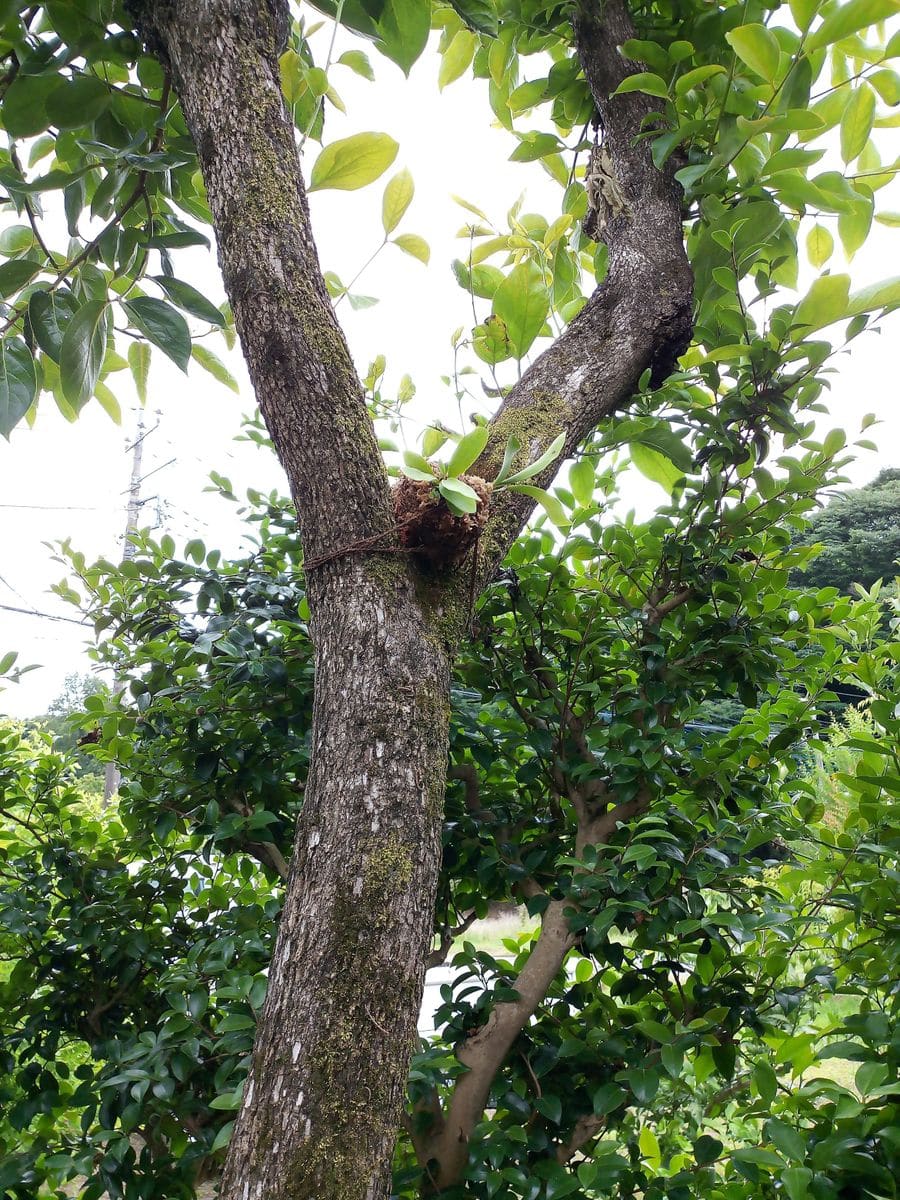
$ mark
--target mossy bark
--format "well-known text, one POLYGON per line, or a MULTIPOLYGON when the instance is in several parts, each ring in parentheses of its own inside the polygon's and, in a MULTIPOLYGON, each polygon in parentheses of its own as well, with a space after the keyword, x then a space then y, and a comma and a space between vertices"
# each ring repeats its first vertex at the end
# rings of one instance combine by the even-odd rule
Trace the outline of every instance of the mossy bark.
POLYGON ((440 862, 442 809, 449 729, 448 650, 435 607, 422 602, 414 565, 403 556, 343 553, 342 549, 391 529, 394 521, 388 482, 358 379, 320 274, 290 118, 281 98, 278 57, 288 7, 273 0, 132 0, 141 30, 170 70, 196 145, 214 218, 224 281, 260 407, 291 485, 307 560, 322 562, 306 574, 317 661, 311 765, 253 1062, 221 1185, 222 1200, 384 1200, 390 1193, 390 1166, 417 1022, 440 862))

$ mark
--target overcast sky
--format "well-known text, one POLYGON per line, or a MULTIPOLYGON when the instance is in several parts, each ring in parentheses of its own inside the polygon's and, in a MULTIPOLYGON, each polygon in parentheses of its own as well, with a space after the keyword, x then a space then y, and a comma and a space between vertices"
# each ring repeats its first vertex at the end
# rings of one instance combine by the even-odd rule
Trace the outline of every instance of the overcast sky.
MULTIPOLYGON (((469 298, 454 281, 449 262, 466 254, 466 244, 454 237, 468 216, 450 197, 454 193, 474 202, 504 228, 506 210, 527 189, 525 210, 556 215, 561 193, 537 164, 512 164, 507 158, 516 143, 503 131, 491 127, 485 84, 462 79, 438 95, 436 54, 426 52, 406 81, 396 66, 370 52, 378 82, 370 84, 340 66, 332 77, 347 106, 348 118, 328 109, 326 142, 363 129, 388 131, 401 145, 396 163, 382 180, 359 193, 317 192, 310 199, 322 264, 348 282, 381 240, 381 194, 385 180, 407 166, 415 179, 416 197, 397 233, 416 232, 430 241, 432 256, 428 268, 389 246, 353 289, 380 298, 378 306, 355 314, 345 302, 338 309, 360 370, 379 352, 388 358, 387 391, 408 371, 418 388, 414 414, 455 421, 456 406, 439 377, 452 369, 451 331, 472 325, 469 298)), ((126 413, 119 428, 92 401, 74 426, 65 422, 45 394, 34 430, 20 427, 0 449, 0 605, 0 654, 18 649, 20 662, 41 665, 0 695, 0 711, 19 716, 45 711, 69 672, 91 670, 85 650, 87 631, 70 620, 77 614, 47 591, 65 573, 46 544, 66 538, 89 557, 120 555, 130 463, 125 443, 134 435, 134 394, 124 373, 109 379, 126 413), (64 620, 12 613, 10 607, 52 614, 64 620)), ((143 469, 144 523, 171 533, 179 544, 196 536, 227 551, 236 549, 244 536, 236 507, 204 492, 210 469, 230 477, 239 496, 247 487, 284 488, 278 464, 251 445, 233 440, 253 402, 238 353, 226 357, 243 388, 239 398, 194 366, 187 378, 155 350, 143 469)), ((879 336, 868 334, 854 342, 852 355, 839 358, 825 428, 840 424, 854 437, 864 412, 876 412, 882 423, 868 434, 879 446, 878 453, 862 452, 850 472, 856 485, 869 480, 884 466, 900 465, 896 354, 900 321, 895 313, 879 336)), ((898 254, 895 232, 876 225, 870 241, 851 263, 855 287, 890 275, 898 254)), ((200 287, 216 302, 223 298, 214 256, 193 250, 175 259, 176 274, 200 287)), ((628 488, 629 502, 645 508, 660 498, 656 486, 637 475, 628 488)), ((304 168, 306 176, 319 147, 309 143, 304 168)), ((213 338, 209 346, 226 358, 221 338, 213 338)), ((525 62, 525 79, 541 73, 525 62)), ((879 207, 900 208, 894 188, 894 200, 879 207)), ((844 270, 838 253, 831 267, 844 270)))

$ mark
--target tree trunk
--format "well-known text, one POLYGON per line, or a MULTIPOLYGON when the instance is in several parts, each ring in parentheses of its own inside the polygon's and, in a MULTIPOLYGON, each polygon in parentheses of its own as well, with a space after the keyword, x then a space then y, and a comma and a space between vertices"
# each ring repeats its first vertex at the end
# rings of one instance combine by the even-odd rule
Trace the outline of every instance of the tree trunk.
POLYGON ((229 1200, 382 1200, 390 1194, 390 1169, 423 986, 424 962, 432 936, 433 904, 440 861, 440 834, 448 739, 449 685, 447 656, 412 593, 404 563, 369 564, 345 561, 320 592, 315 632, 317 670, 312 763, 253 1064, 220 1193, 229 1200))
POLYGON ((378 1200, 390 1195, 390 1169, 432 934, 449 729, 449 655, 439 631, 445 618, 407 558, 360 549, 369 538, 396 550, 389 485, 359 382, 320 275, 291 123, 282 101, 278 63, 287 6, 258 0, 203 0, 191 5, 144 0, 133 5, 146 40, 171 72, 200 160, 215 224, 223 276, 257 398, 292 488, 307 562, 308 593, 317 661, 311 766, 251 1073, 230 1148, 220 1195, 225 1200, 378 1200))

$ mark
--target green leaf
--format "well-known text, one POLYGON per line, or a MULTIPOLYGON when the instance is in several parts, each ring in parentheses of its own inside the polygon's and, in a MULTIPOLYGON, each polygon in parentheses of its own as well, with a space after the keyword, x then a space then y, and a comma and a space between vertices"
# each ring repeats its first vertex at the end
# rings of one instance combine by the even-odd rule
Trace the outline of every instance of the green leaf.
POLYGON ((520 359, 525 355, 544 326, 549 311, 550 297, 540 269, 531 261, 524 261, 514 268, 498 288, 493 298, 493 312, 504 322, 509 345, 514 357, 520 359))
POLYGON ((35 364, 31 351, 22 339, 17 337, 8 337, 0 341, 0 432, 8 441, 12 430, 28 411, 35 399, 37 388, 35 364))
POLYGON ((790 11, 794 21, 800 31, 804 31, 808 28, 818 11, 821 0, 789 0, 790 11))
POLYGON ((110 105, 112 94, 108 86, 100 79, 93 75, 83 74, 71 80, 62 80, 47 96, 45 107, 50 123, 61 129, 73 129, 92 124, 110 105))
POLYGON ((122 418, 121 408, 118 401, 112 392, 104 382, 98 382, 95 386, 94 395, 96 399, 107 414, 112 419, 115 424, 120 425, 122 418))
POLYGON ((374 82, 375 76, 371 64, 366 54, 359 50, 347 50, 337 59, 337 63, 347 66, 358 75, 374 82))
POLYGON ((562 1102, 558 1095, 549 1094, 537 1098, 534 1102, 534 1108, 550 1121, 558 1125, 562 1115, 562 1102))
POLYGON ((874 212, 874 205, 872 201, 864 198, 852 211, 839 214, 838 221, 838 230, 845 255, 849 261, 866 241, 871 228, 874 212))
POLYGON ((194 344, 191 351, 191 356, 198 364, 218 381, 235 393, 239 394, 240 388, 237 381, 217 355, 203 346, 194 344))
POLYGON ((767 1122, 765 1127, 766 1135, 773 1145, 789 1159, 802 1163, 806 1155, 806 1139, 796 1130, 783 1121, 777 1118, 770 1118, 767 1122))
POLYGON ((757 1165, 779 1167, 783 1166, 783 1160, 780 1155, 762 1148, 752 1147, 746 1147, 732 1152, 733 1159, 739 1162, 751 1163, 757 1165))
POLYGON ((406 168, 394 176, 386 185, 383 197, 382 210, 382 221, 385 234, 390 234, 397 227, 412 201, 414 193, 414 183, 410 172, 406 168))
POLYGON ((675 84, 676 96, 683 97, 688 91, 716 75, 725 73, 725 68, 719 64, 708 64, 693 69, 678 78, 675 84))
POLYGON ((450 509, 459 515, 473 513, 478 509, 478 497, 474 490, 462 480, 451 478, 440 480, 438 490, 450 509))
POLYGON ((493 4, 488 0, 450 0, 452 7, 472 29, 491 35, 496 37, 498 30, 498 18, 493 4))
POLYGON ((231 1121, 221 1127, 213 1142, 211 1149, 214 1152, 227 1146, 230 1140, 235 1122, 231 1121))
POLYGON ((41 267, 41 263, 28 259, 13 259, 0 265, 0 298, 6 299, 16 293, 37 274, 41 267))
POLYGON ((888 69, 881 69, 866 77, 867 81, 886 104, 892 107, 900 104, 900 75, 895 71, 888 69))
POLYGON ((43 132, 51 123, 46 110, 47 99, 59 84, 59 75, 29 75, 18 73, 8 88, 2 100, 2 118, 4 127, 12 137, 29 137, 43 132))
POLYGON ((140 404, 145 407, 147 400, 147 388, 151 355, 151 347, 145 342, 133 341, 128 348, 127 357, 132 376, 140 404))
POLYGON ((823 225, 816 224, 810 229, 806 243, 807 254, 812 267, 819 268, 830 258, 834 248, 834 241, 830 232, 823 225))
POLYGON ((594 466, 590 458, 582 458, 573 463, 569 472, 569 485, 577 502, 585 507, 589 506, 593 500, 595 477, 594 466))
POLYGON ((0 254, 7 256, 16 256, 31 249, 35 242, 34 233, 29 225, 9 225, 0 232, 0 254))
POLYGON ((770 83, 774 81, 777 75, 780 58, 780 48, 777 40, 771 32, 759 23, 750 23, 726 32, 725 39, 732 47, 740 59, 757 74, 770 83))
POLYGON ((476 460, 482 452, 489 438, 489 430, 486 425, 478 426, 460 439, 447 465, 447 474, 451 477, 455 477, 464 473, 476 460))
POLYGON ((507 477, 506 486, 517 484, 534 477, 539 474, 554 461, 557 459, 562 450, 565 443, 565 433, 560 433, 538 459, 519 471, 507 477))
POLYGON ((777 1092, 777 1077, 771 1066, 767 1062, 761 1061, 755 1065, 752 1074, 753 1082, 762 1100, 767 1104, 771 1103, 777 1092))
POLYGON ((437 453, 445 443, 448 437, 447 432, 442 429, 435 427, 428 427, 424 432, 422 440, 423 454, 426 459, 437 453))
POLYGON ((566 1171, 558 1164, 554 1163, 550 1169, 551 1172, 547 1181, 544 1194, 547 1200, 563 1200, 579 1190, 579 1182, 576 1176, 566 1171))
POLYGON ((652 1102, 658 1092, 660 1080, 658 1075, 654 1070, 646 1069, 631 1069, 626 1072, 626 1078, 637 1101, 641 1104, 648 1104, 652 1102))
POLYGON ((875 92, 863 81, 851 93, 843 114, 840 127, 840 138, 841 152, 844 163, 848 164, 859 156, 865 147, 872 130, 875 114, 875 92))
POLYGON ((495 487, 503 484, 507 477, 512 464, 516 456, 519 452, 521 448, 521 442, 512 434, 507 441, 500 470, 494 480, 495 487))
POLYGON ((804 333, 824 327, 851 314, 848 307, 849 276, 843 274, 822 276, 815 280, 806 296, 797 307, 792 324, 809 327, 804 333))
POLYGON ((403 457, 406 473, 411 478, 421 481, 436 481, 438 476, 427 459, 413 451, 405 451, 403 457))
POLYGON ((825 19, 822 24, 805 42, 805 50, 808 57, 814 51, 871 26, 900 12, 900 0, 850 0, 848 2, 835 9, 825 19))
POLYGON ((477 36, 467 29, 457 31, 442 55, 438 76, 438 85, 440 90, 460 77, 468 68, 472 61, 477 44, 477 36))
POLYGON ((660 1052, 662 1063, 668 1074, 674 1079, 678 1079, 682 1073, 684 1062, 684 1051, 675 1045, 663 1045, 660 1052))
POLYGON ((123 306, 132 324, 186 373, 191 356, 191 338, 188 326, 182 315, 164 301, 148 297, 140 297, 133 300, 124 301, 123 306))
POLYGON ((199 319, 217 326, 226 325, 226 320, 221 311, 200 292, 191 285, 169 276, 162 275, 150 277, 156 282, 175 304, 199 319))
POLYGON ((386 133, 364 132, 331 143, 321 151, 313 166, 308 190, 313 191, 327 188, 343 190, 355 190, 365 186, 381 176, 393 162, 398 151, 398 144, 386 133))
POLYGON ((684 476, 684 472, 675 465, 669 458, 658 451, 640 442, 631 442, 629 448, 632 462, 646 477, 659 484, 671 494, 677 484, 684 476))
POLYGON ((851 316, 878 311, 883 308, 892 309, 900 305, 900 275, 868 286, 855 293, 851 296, 847 305, 846 314, 851 316))
POLYGON ((812 1181, 813 1173, 809 1168, 802 1167, 790 1167, 783 1170, 780 1177, 785 1192, 789 1200, 805 1200, 809 1195, 809 1186, 812 1181))
POLYGON ((597 1088, 593 1095, 592 1101, 594 1114, 602 1117, 617 1108, 622 1104, 626 1097, 625 1090, 613 1083, 606 1083, 597 1088))
POLYGON ((511 487, 510 490, 526 495, 535 500, 542 506, 552 522, 560 529, 565 529, 571 525, 571 521, 558 498, 543 489, 525 484, 518 484, 511 487))
POLYGON ((93 300, 79 308, 66 327, 60 349, 59 359, 60 381, 63 396, 77 414, 92 395, 99 376, 106 350, 108 301, 93 300))
POLYGON ((431 27, 431 0, 387 0, 375 25, 380 39, 380 49, 408 75, 411 67, 424 50, 431 27))
POLYGON ((509 108, 514 113, 520 113, 532 108, 540 101, 546 91, 547 79, 538 79, 531 81, 525 82, 513 90, 508 99, 509 108))
POLYGON ((430 247, 423 237, 415 234, 402 234, 392 240, 392 243, 408 254, 427 265, 430 258, 430 247))
POLYGON ((653 1163, 659 1163, 661 1158, 659 1142, 654 1132, 647 1125, 640 1130, 638 1141, 639 1148, 643 1157, 653 1163))
POLYGON ((664 99, 669 99, 669 92, 666 83, 659 75, 649 72, 640 72, 627 76, 612 94, 617 95, 635 92, 640 92, 664 99))
POLYGON ((704 1134, 697 1138, 693 1144, 694 1157, 698 1165, 705 1165, 717 1160, 723 1151, 723 1143, 717 1138, 704 1134))

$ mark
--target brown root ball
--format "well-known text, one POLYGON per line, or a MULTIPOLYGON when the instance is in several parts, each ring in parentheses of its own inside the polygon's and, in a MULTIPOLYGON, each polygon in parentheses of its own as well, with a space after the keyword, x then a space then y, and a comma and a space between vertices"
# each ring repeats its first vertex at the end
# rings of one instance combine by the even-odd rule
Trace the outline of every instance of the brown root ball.
POLYGON ((398 537, 402 545, 435 568, 460 563, 476 541, 487 520, 492 484, 477 476, 463 475, 459 478, 471 487, 479 498, 475 513, 458 515, 451 510, 432 482, 414 480, 402 475, 392 490, 395 519, 399 527, 398 537))

